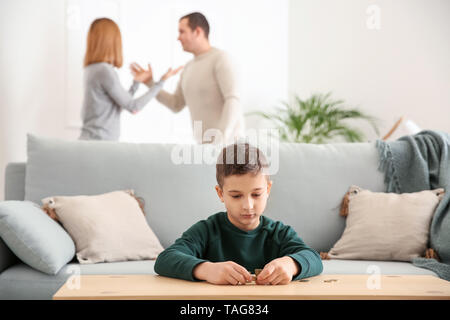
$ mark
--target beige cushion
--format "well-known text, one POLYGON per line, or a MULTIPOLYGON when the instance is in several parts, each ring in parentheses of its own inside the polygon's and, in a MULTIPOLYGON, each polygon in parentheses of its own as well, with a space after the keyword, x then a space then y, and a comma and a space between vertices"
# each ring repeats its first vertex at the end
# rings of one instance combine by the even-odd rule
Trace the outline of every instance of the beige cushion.
POLYGON ((118 191, 92 196, 59 196, 49 197, 42 200, 43 204, 53 209, 61 223, 75 242, 78 260, 81 264, 133 260, 142 260, 155 259, 163 249, 158 239, 147 223, 144 215, 137 201, 133 196, 133 190, 118 191))
POLYGON ((356 186, 352 186, 349 191, 348 215, 345 229, 341 237, 335 244, 328 254, 329 258, 334 259, 388 260, 405 261, 410 261, 414 258, 424 255, 427 245, 431 220, 434 212, 439 202, 443 197, 444 189, 429 190, 420 192, 399 194, 391 193, 377 193, 362 189, 356 186))

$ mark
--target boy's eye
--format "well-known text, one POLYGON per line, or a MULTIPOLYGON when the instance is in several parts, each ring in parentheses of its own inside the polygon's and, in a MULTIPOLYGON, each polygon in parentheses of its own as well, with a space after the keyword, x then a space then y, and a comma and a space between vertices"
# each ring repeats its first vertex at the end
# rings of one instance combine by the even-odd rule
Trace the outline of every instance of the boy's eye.
MULTIPOLYGON (((234 195, 231 197, 237 199, 241 197, 241 195, 234 195)), ((252 194, 253 197, 259 197, 262 195, 260 194, 252 194)))

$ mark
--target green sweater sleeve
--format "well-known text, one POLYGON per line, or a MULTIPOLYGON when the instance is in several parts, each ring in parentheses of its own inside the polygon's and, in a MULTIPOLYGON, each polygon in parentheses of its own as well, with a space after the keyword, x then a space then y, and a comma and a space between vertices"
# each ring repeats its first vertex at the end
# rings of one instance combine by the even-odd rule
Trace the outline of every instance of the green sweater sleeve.
POLYGON ((155 272, 160 275, 170 277, 193 281, 198 281, 193 276, 193 269, 200 263, 207 261, 207 260, 202 259, 207 241, 208 234, 206 225, 204 221, 200 221, 183 233, 181 237, 176 240, 175 243, 159 254, 154 266, 155 272))
POLYGON ((305 244, 292 228, 288 226, 284 226, 280 231, 279 237, 281 245, 280 252, 280 256, 288 256, 295 260, 300 265, 300 271, 298 275, 293 278, 293 280, 298 280, 318 275, 324 270, 320 256, 316 251, 305 244))

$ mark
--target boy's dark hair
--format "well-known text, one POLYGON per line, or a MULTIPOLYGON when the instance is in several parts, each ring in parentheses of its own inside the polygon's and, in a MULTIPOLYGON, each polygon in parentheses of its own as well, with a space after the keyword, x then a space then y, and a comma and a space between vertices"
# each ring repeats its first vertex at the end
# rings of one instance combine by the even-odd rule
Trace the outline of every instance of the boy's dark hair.
POLYGON ((225 177, 233 175, 243 175, 249 173, 256 175, 268 167, 268 163, 264 154, 257 148, 247 143, 235 143, 224 147, 218 157, 216 167, 216 178, 218 184, 222 189, 225 177))
POLYGON ((180 22, 183 19, 187 18, 188 20, 188 24, 191 30, 195 30, 199 26, 204 32, 206 39, 208 39, 209 33, 209 28, 210 30, 209 24, 205 16, 201 13, 197 12, 193 12, 193 13, 188 14, 180 18, 180 22))

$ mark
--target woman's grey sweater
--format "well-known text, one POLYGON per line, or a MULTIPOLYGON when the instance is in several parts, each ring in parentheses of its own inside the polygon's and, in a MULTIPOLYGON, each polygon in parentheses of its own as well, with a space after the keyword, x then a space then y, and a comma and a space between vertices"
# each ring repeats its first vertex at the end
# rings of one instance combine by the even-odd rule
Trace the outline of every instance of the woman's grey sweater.
POLYGON ((143 95, 139 98, 133 99, 134 94, 138 88, 139 83, 134 81, 128 92, 123 88, 119 80, 119 78, 112 65, 105 62, 91 64, 84 69, 84 96, 82 112, 81 114, 83 125, 79 139, 86 140, 118 140, 120 136, 120 112, 125 109, 131 112, 141 110, 163 87, 164 81, 157 82, 143 95))

